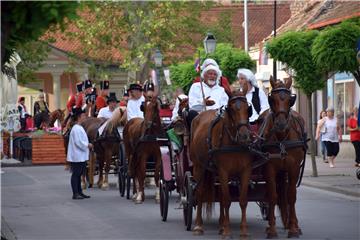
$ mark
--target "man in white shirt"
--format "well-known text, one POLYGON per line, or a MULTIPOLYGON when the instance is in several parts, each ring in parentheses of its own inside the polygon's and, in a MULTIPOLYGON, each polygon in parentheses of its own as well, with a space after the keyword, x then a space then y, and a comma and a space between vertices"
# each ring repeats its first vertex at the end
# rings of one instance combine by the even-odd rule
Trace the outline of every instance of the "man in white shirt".
POLYGON ((201 78, 204 82, 199 82, 193 83, 189 91, 189 106, 190 110, 187 118, 188 126, 191 126, 192 119, 196 117, 198 113, 204 111, 204 110, 217 109, 223 106, 226 106, 228 101, 228 96, 225 91, 224 88, 218 85, 219 80, 221 73, 218 67, 211 65, 209 65, 203 69, 201 74, 201 78))
POLYGON ((142 87, 138 84, 131 84, 129 89, 130 97, 130 98, 127 105, 127 120, 129 121, 133 118, 139 117, 140 118, 144 118, 144 115, 140 108, 141 104, 145 101, 145 99, 142 93, 142 87))
POLYGON ((116 97, 116 93, 112 92, 111 91, 109 98, 108 96, 107 102, 108 106, 100 109, 100 110, 97 117, 100 118, 104 118, 109 119, 111 118, 113 113, 117 106, 117 104, 119 101, 116 97))
POLYGON ((199 82, 193 83, 189 91, 189 104, 190 110, 194 110, 198 112, 205 110, 213 109, 217 109, 222 106, 226 106, 228 101, 228 97, 223 87, 219 86, 218 82, 221 76, 221 72, 220 72, 219 68, 213 65, 209 65, 204 69, 202 70, 201 77, 203 79, 203 83, 199 82))
POLYGON ((247 100, 252 106, 252 116, 249 117, 249 121, 251 125, 255 125, 260 115, 269 108, 268 98, 263 90, 259 88, 256 81, 255 76, 252 71, 248 69, 242 68, 243 69, 238 69, 237 76, 238 81, 240 85, 247 84, 248 86, 248 91, 246 95, 247 100))

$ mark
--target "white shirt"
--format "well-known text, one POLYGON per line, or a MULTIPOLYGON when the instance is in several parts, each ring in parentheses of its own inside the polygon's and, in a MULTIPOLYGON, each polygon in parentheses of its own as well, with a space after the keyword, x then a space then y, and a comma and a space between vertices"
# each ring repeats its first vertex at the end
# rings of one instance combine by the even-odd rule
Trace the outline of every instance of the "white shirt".
POLYGON ((88 145, 89 143, 87 135, 84 129, 81 125, 77 124, 75 124, 72 128, 70 134, 68 147, 67 156, 67 161, 70 162, 84 162, 88 160, 89 158, 89 152, 88 145))
POLYGON ((334 117, 331 119, 327 117, 325 117, 325 121, 324 125, 325 127, 325 131, 326 132, 322 133, 322 141, 337 142, 339 142, 339 138, 337 128, 337 119, 338 118, 334 117))
POLYGON ((179 105, 180 104, 179 97, 182 100, 187 98, 188 97, 184 94, 180 94, 176 99, 175 105, 173 109, 172 114, 171 121, 174 121, 178 115, 179 105))
POLYGON ((108 119, 112 117, 113 111, 110 110, 109 106, 101 108, 98 114, 97 118, 104 118, 108 119))
POLYGON ((25 111, 26 107, 25 109, 24 105, 20 104, 19 105, 21 108, 20 112, 20 116, 21 118, 25 118, 26 114, 28 114, 26 110, 25 111))
POLYGON ((140 98, 136 100, 134 99, 129 99, 127 106, 127 119, 128 121, 133 118, 139 117, 140 118, 144 118, 143 112, 140 109, 141 104, 145 101, 145 100, 144 96, 141 96, 140 98))
POLYGON ((252 122, 258 119, 259 116, 260 115, 265 111, 270 108, 268 101, 268 99, 264 91, 260 88, 259 89, 260 110, 259 114, 257 112, 254 107, 252 103, 253 92, 255 92, 255 89, 252 85, 252 89, 246 94, 246 96, 248 103, 251 103, 252 107, 252 111, 253 113, 251 117, 249 119, 250 122, 252 122))
MULTIPOLYGON (((211 106, 206 106, 207 110, 220 108, 222 106, 226 106, 228 101, 228 96, 225 91, 224 88, 216 84, 215 86, 211 87, 210 88, 207 84, 203 83, 203 86, 205 98, 209 97, 209 99, 215 101, 215 104, 211 106)), ((199 110, 199 106, 204 105, 204 102, 202 94, 200 82, 195 82, 197 83, 193 83, 189 91, 189 108, 197 111, 199 110)))

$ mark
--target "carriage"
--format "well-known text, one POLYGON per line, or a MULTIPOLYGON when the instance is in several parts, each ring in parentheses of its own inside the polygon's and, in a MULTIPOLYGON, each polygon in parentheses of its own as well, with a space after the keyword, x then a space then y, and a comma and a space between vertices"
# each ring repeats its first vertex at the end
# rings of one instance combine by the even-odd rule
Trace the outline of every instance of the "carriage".
MULTIPOLYGON (((281 202, 280 205, 281 215, 283 222, 285 228, 289 229, 289 237, 297 237, 301 234, 301 230, 298 226, 294 207, 295 201, 287 201, 287 197, 292 198, 283 187, 285 184, 287 189, 300 185, 305 165, 306 142, 308 141, 303 126, 302 118, 291 112, 290 120, 286 119, 286 121, 293 121, 300 127, 299 136, 293 140, 285 138, 278 140, 271 139, 272 130, 268 133, 264 133, 264 129, 259 129, 262 131, 261 136, 269 136, 270 141, 258 136, 254 138, 247 146, 224 146, 219 148, 209 145, 206 154, 211 155, 221 154, 250 152, 253 157, 251 164, 251 174, 247 188, 246 202, 256 202, 260 209, 261 215, 263 220, 268 220, 270 226, 267 231, 268 237, 273 237, 278 234, 271 228, 275 226, 274 214, 274 200, 273 189, 269 188, 267 181, 274 181, 276 186, 275 191, 283 191, 278 193, 281 202), (293 152, 298 153, 294 159, 286 160, 295 166, 293 172, 283 170, 273 176, 267 172, 269 167, 281 161, 285 161, 293 152), (281 204, 286 204, 286 208, 281 204)), ((183 209, 183 217, 186 230, 191 230, 193 222, 193 210, 200 207, 198 196, 196 193, 203 178, 197 181, 194 177, 194 165, 191 158, 192 154, 188 152, 194 142, 190 140, 188 144, 184 144, 182 148, 175 151, 171 148, 170 163, 163 157, 160 184, 160 210, 162 221, 167 221, 168 205, 170 192, 175 189, 180 194, 180 203, 183 209)), ((220 202, 220 208, 224 208, 222 201, 224 197, 224 189, 221 183, 220 176, 216 172, 218 167, 210 161, 208 168, 215 173, 215 177, 212 183, 215 198, 210 201, 216 202, 220 202)), ((245 180, 238 177, 231 177, 226 183, 229 190, 230 202, 239 201, 241 206, 241 198, 244 188, 241 190, 241 181, 245 180)), ((272 81, 273 87, 272 95, 280 96, 277 100, 290 96, 289 106, 290 108, 295 100, 288 89, 291 85, 291 81, 287 82, 286 86, 277 86, 276 81, 272 81)), ((246 234, 246 223, 241 223, 241 232, 246 234)), ((226 236, 229 232, 225 232, 225 222, 220 231, 226 236)), ((198 231, 197 225, 194 229, 195 234, 202 234, 203 230, 198 231)), ((220 222, 224 222, 224 217, 220 209, 220 222)), ((207 143, 211 142, 211 133, 206 138, 207 143)), ((276 116, 264 118, 267 119, 276 117, 279 115, 273 114, 276 116)), ((213 128, 215 120, 209 125, 213 128)), ((233 98, 238 102, 242 98, 233 98)), ((207 117, 203 117, 200 121, 204 121, 207 117)), ((275 124, 274 130, 277 128, 277 124, 275 124)), ((285 113, 280 112, 280 115, 285 113)), ((217 112, 212 117, 216 116, 217 112)))

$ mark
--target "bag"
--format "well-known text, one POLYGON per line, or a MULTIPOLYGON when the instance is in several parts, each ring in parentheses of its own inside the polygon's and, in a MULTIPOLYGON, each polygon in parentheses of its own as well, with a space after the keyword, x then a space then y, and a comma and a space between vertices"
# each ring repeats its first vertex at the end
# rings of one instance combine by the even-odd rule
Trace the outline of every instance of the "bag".
POLYGON ((179 149, 182 147, 182 141, 180 137, 175 133, 173 128, 169 130, 168 129, 167 134, 171 142, 175 143, 179 149))

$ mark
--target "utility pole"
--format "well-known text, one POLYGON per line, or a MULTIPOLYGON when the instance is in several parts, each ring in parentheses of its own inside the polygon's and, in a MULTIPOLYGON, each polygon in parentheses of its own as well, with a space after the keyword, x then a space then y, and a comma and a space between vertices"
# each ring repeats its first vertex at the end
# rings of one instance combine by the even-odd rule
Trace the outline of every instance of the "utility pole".
MULTIPOLYGON (((276 0, 274 2, 274 8, 273 13, 274 11, 273 22, 273 36, 275 39, 276 35, 276 26, 277 18, 276 14, 277 2, 276 0)), ((273 75, 275 80, 277 80, 277 63, 273 58, 273 75)))

